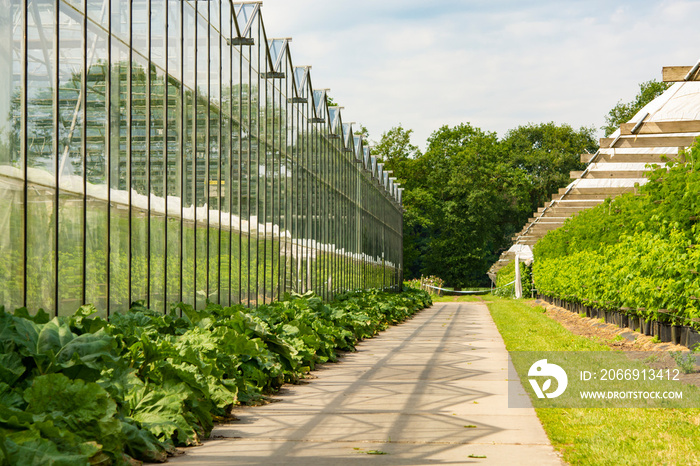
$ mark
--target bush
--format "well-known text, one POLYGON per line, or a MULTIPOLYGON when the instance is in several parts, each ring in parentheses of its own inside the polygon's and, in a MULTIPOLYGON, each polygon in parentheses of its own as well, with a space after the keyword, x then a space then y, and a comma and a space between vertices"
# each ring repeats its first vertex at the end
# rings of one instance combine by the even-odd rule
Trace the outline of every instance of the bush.
POLYGON ((699 161, 700 149, 696 143, 687 155, 688 163, 669 163, 667 168, 658 168, 649 174, 650 181, 638 189, 638 193, 625 194, 569 219, 562 228, 548 233, 535 247, 534 279, 539 293, 571 301, 607 308, 630 308, 646 319, 672 319, 679 323, 690 324, 690 319, 700 317, 700 247, 700 229, 697 225, 700 213, 700 182, 699 161))

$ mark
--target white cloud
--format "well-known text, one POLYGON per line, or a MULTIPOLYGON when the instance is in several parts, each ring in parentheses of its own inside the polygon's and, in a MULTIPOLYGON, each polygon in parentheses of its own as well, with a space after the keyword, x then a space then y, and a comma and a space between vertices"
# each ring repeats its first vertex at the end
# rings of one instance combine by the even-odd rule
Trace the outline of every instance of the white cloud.
POLYGON ((296 65, 312 65, 313 86, 331 89, 331 96, 344 107, 344 120, 364 123, 375 140, 397 123, 415 130, 414 143, 423 146, 427 137, 443 124, 453 125, 464 122, 501 134, 521 124, 551 121, 579 126, 602 126, 606 112, 620 100, 630 100, 636 93, 640 82, 660 77, 664 65, 692 65, 700 54, 700 31, 692 20, 700 16, 700 2, 690 1, 568 1, 442 1, 438 3, 412 0, 356 0, 352 2, 321 0, 263 0, 263 16, 269 37, 292 36, 292 56, 296 65))

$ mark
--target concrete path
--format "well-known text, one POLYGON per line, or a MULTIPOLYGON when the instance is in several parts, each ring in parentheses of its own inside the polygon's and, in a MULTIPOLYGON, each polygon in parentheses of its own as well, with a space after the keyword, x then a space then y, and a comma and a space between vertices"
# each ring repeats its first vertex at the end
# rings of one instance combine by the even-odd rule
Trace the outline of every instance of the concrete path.
POLYGON ((479 303, 440 303, 421 312, 412 319, 358 345, 358 352, 345 355, 338 364, 328 364, 312 373, 316 378, 302 385, 287 385, 275 398, 280 401, 263 406, 238 408, 234 413, 241 421, 215 428, 211 438, 201 446, 188 449, 185 455, 170 460, 173 465, 343 465, 347 464, 398 465, 466 464, 560 465, 561 461, 550 444, 533 409, 508 409, 507 353, 486 306, 479 303))

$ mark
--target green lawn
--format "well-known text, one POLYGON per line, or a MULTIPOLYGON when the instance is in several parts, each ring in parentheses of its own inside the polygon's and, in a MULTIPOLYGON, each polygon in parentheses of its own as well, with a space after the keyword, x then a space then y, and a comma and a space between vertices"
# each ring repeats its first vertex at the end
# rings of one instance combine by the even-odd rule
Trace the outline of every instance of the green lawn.
POLYGON ((432 294, 432 298, 433 302, 467 302, 480 301, 484 296, 479 297, 478 295, 468 294, 463 294, 461 295, 456 295, 442 296, 438 297, 432 294))
MULTIPOLYGON (((546 432, 555 448, 561 452, 568 463, 579 465, 673 465, 700 464, 700 409, 656 409, 608 408, 604 409, 562 408, 547 408, 536 410, 546 432)), ((531 300, 515 300, 488 296, 484 298, 509 351, 585 351, 606 350, 610 349, 585 337, 573 335, 557 322, 545 316, 541 307, 533 307, 531 300)))

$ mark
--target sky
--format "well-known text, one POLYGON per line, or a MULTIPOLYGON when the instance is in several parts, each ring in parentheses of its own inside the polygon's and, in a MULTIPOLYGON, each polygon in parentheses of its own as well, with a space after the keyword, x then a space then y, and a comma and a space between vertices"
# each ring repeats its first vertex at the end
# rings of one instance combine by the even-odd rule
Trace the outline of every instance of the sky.
POLYGON ((294 66, 310 65, 313 88, 327 88, 334 101, 344 108, 342 118, 368 127, 370 142, 379 141, 383 133, 400 124, 413 132, 412 143, 424 150, 427 138, 440 127, 467 123, 503 137, 508 130, 530 123, 550 122, 595 128, 599 137, 605 116, 617 102, 633 100, 641 82, 661 78, 662 66, 694 65, 700 57, 700 1, 696 0, 600 0, 525 1, 521 0, 263 0, 262 15, 268 37, 291 37, 290 51, 294 66))

